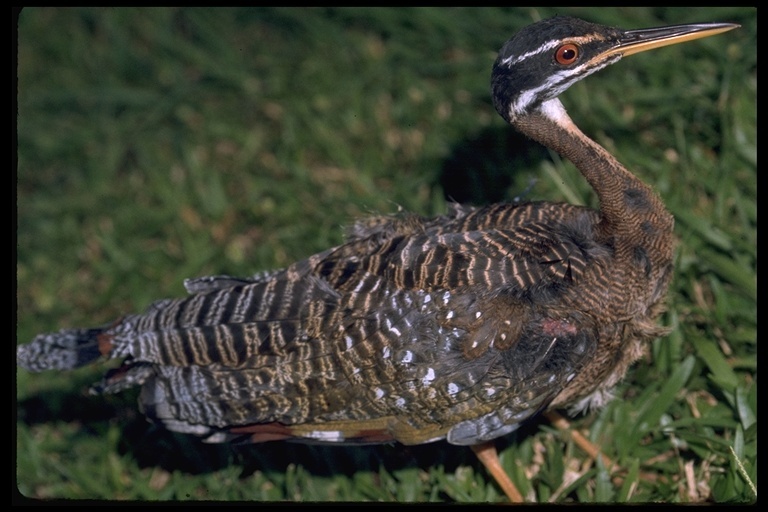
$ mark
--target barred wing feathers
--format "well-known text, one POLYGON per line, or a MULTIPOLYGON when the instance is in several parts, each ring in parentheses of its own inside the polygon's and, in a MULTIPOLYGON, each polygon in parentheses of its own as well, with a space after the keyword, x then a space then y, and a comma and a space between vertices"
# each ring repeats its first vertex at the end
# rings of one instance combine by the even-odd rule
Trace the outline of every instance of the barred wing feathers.
POLYGON ((572 306, 571 290, 604 265, 608 254, 591 239, 595 213, 573 207, 557 210, 571 214, 555 220, 541 211, 546 202, 520 205, 498 205, 480 210, 456 208, 451 215, 429 220, 414 216, 380 217, 355 226, 347 243, 283 269, 243 279, 219 275, 187 281, 190 297, 158 301, 142 315, 130 315, 103 329, 70 331, 40 336, 18 351, 21 365, 42 370, 49 361, 67 359, 56 367, 82 365, 100 354, 125 359, 122 367, 109 373, 94 390, 111 393, 133 385, 143 385, 140 401, 145 414, 174 430, 212 436, 216 440, 244 435, 254 441, 300 437, 319 441, 372 442, 393 439, 409 444, 446 437, 455 444, 472 444, 502 435, 549 404, 595 350, 598 333, 572 306))

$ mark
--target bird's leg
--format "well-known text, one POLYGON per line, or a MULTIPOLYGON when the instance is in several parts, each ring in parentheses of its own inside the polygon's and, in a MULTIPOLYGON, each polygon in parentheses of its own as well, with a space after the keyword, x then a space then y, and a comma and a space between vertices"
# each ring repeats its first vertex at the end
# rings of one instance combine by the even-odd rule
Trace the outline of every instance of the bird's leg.
POLYGON ((548 411, 543 414, 557 429, 564 432, 568 432, 574 443, 578 446, 594 460, 600 455, 605 467, 610 471, 614 468, 614 462, 608 457, 600 452, 599 448, 587 439, 579 432, 570 428, 570 423, 561 415, 555 411, 548 411))
POLYGON ((478 458, 483 464, 499 485, 512 503, 521 503, 524 501, 522 496, 501 465, 495 445, 494 441, 488 441, 477 445, 472 445, 471 448, 478 458))

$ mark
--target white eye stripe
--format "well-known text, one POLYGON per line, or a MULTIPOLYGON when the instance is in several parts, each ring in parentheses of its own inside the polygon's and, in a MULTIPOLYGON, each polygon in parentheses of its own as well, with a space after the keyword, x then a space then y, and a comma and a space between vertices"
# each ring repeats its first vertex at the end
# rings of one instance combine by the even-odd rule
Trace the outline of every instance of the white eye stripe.
POLYGON ((605 40, 605 38, 597 35, 591 35, 589 36, 575 37, 564 40, 560 39, 552 40, 543 43, 539 48, 518 56, 513 55, 506 58, 501 61, 501 64, 510 67, 531 57, 551 50, 561 45, 570 44, 581 45, 600 40, 605 40))
POLYGON ((550 50, 561 44, 561 40, 553 40, 545 43, 541 46, 534 50, 518 56, 513 55, 502 60, 500 64, 510 67, 531 57, 550 50))

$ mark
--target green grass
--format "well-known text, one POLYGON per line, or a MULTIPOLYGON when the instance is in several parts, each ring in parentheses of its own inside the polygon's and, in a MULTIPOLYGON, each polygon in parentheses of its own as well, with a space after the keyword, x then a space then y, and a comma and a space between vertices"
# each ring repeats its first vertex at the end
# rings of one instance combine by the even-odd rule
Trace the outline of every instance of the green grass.
MULTIPOLYGON (((616 399, 603 410, 572 420, 622 468, 613 474, 595 464, 545 421, 535 421, 498 442, 505 467, 531 502, 748 502, 756 499, 756 216, 756 10, 743 8, 493 9, 24 9, 18 21, 17 344, 45 331, 102 324, 162 297, 182 296, 184 277, 222 273, 247 275, 288 264, 341 241, 344 225, 370 212, 394 212, 398 206, 427 215, 445 211, 446 196, 478 203, 514 198, 528 189, 527 197, 595 204, 593 193, 572 165, 514 136, 490 105, 488 78, 496 51, 515 30, 536 19, 562 13, 629 28, 701 21, 733 21, 743 24, 737 31, 632 57, 574 86, 562 99, 575 121, 660 193, 676 217, 679 245, 666 322, 672 329, 629 374, 616 399)), ((213 446, 151 426, 135 410, 136 393, 91 398, 82 391, 103 372, 103 365, 66 374, 17 372, 16 486, 23 497, 48 499, 192 500, 497 501, 504 497, 469 450, 440 443, 416 447, 319 447, 277 443, 249 446, 213 446)))

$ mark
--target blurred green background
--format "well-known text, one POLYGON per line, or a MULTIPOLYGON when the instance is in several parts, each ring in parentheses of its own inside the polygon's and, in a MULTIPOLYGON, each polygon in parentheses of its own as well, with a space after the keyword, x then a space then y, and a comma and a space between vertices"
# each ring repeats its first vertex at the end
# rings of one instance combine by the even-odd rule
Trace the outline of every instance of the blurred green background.
MULTIPOLYGON (((18 16, 17 221, 17 343, 58 328, 99 325, 145 307, 155 299, 183 295, 183 278, 218 273, 245 275, 285 265, 342 241, 344 226, 369 213, 390 213, 402 208, 424 214, 444 213, 447 198, 478 204, 522 197, 596 205, 592 192, 570 163, 517 136, 494 111, 489 97, 489 75, 497 50, 522 25, 560 13, 629 29, 707 20, 742 23, 738 31, 634 56, 574 86, 561 98, 574 120, 647 183, 654 185, 677 218, 678 255, 665 323, 674 328, 628 376, 614 402, 601 411, 573 419, 622 469, 613 473, 594 463, 543 420, 499 441, 503 463, 529 500, 563 502, 739 502, 755 500, 756 472, 756 9, 735 8, 321 8, 191 9, 169 8, 29 8, 18 16)), ((21 496, 46 499, 194 500, 497 501, 504 497, 469 450, 440 443, 425 446, 323 447, 276 443, 251 446, 213 446, 151 426, 135 409, 136 392, 97 398, 83 393, 105 368, 105 364, 65 374, 17 372, 16 486, 21 496)))

